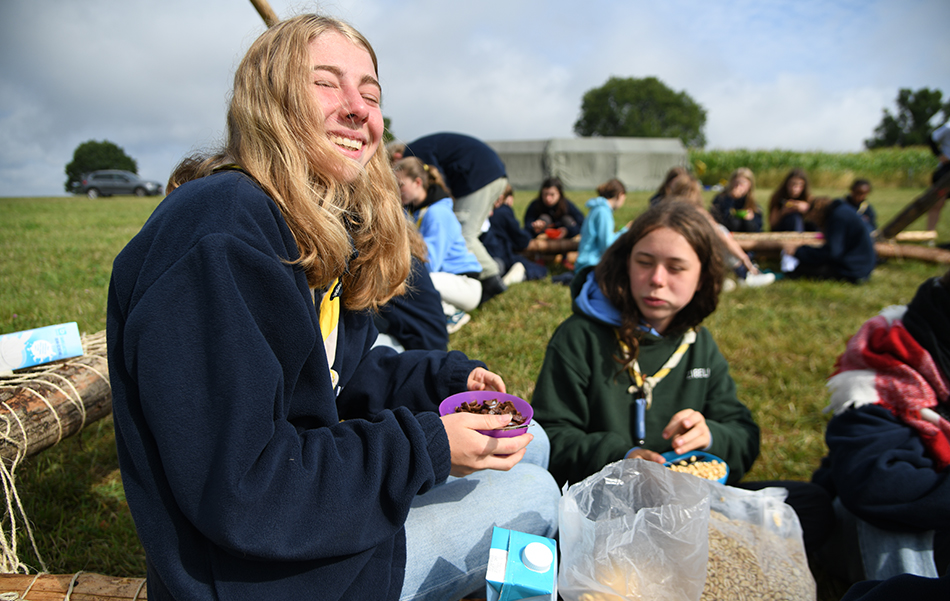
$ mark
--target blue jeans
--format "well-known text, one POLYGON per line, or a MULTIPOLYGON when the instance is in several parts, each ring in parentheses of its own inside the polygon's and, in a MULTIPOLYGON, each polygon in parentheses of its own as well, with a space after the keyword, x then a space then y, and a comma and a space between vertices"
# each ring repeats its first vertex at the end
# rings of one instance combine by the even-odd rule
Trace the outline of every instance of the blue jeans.
POLYGON ((529 430, 534 436, 523 459, 508 472, 484 470, 462 478, 449 477, 446 482, 417 497, 412 504, 405 526, 407 541, 407 562, 401 600, 456 600, 484 588, 493 526, 554 538, 556 533, 560 490, 547 469, 550 447, 549 440, 540 425, 532 420, 529 430))
POLYGON ((831 571, 841 578, 851 583, 866 580, 884 580, 904 573, 933 578, 938 577, 933 554, 933 543, 934 531, 919 532, 883 530, 872 525, 848 511, 837 497, 833 503, 838 525, 824 550, 824 558, 831 571))

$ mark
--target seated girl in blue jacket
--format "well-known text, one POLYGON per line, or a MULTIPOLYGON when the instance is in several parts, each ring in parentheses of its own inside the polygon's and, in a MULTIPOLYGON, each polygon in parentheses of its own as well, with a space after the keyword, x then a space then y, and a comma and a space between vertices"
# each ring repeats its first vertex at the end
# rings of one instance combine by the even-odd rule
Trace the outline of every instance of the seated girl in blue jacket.
POLYGON ((597 189, 598 196, 586 202, 588 213, 582 226, 577 258, 575 262, 575 271, 579 271, 586 267, 596 265, 607 248, 618 238, 627 231, 628 224, 618 231, 614 231, 615 223, 613 213, 624 204, 626 197, 626 188, 619 179, 613 178, 602 184, 597 189))
POLYGON ((395 162, 394 169, 399 187, 402 203, 425 242, 428 251, 427 264, 432 282, 442 297, 443 310, 448 319, 461 312, 467 313, 478 307, 482 299, 482 284, 479 279, 482 268, 477 258, 468 248, 462 235, 462 227, 453 211, 453 199, 438 169, 424 163, 416 157, 407 157, 395 162))

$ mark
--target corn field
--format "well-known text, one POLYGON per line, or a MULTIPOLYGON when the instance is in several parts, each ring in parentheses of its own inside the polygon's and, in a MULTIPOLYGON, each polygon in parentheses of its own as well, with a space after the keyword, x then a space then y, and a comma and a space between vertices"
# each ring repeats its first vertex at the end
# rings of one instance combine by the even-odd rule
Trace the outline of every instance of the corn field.
POLYGON ((802 152, 779 150, 695 150, 689 151, 689 160, 694 172, 701 178, 704 185, 725 184, 733 170, 742 167, 749 167, 755 174, 757 188, 774 188, 779 186, 791 168, 803 168, 809 176, 812 187, 847 189, 855 178, 864 178, 870 180, 874 186, 893 187, 929 187, 932 174, 938 163, 927 146, 903 148, 888 148, 850 153, 802 152))

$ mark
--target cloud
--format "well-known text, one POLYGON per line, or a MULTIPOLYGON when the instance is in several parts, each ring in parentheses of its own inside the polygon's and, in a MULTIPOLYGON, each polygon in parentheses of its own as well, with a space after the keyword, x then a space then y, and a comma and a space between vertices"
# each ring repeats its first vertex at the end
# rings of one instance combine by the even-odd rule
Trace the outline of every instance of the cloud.
MULTIPOLYGON (((729 1, 711 4, 697 0, 638 1, 490 0, 474 3, 448 3, 436 0, 337 0, 318 7, 351 22, 371 40, 379 56, 386 114, 397 137, 408 140, 436 131, 453 129, 491 140, 571 137, 583 93, 611 77, 657 77, 676 91, 684 91, 706 108, 709 147, 857 151, 879 121, 883 107, 892 109, 898 89, 928 87, 950 92, 950 38, 944 31, 950 12, 947 0, 729 1)), ((142 176, 163 181, 184 154, 219 143, 234 66, 265 25, 249 1, 235 0, 83 0, 3 0, 0 9, 0 196, 63 194, 64 169, 77 145, 89 139, 113 141, 136 159, 142 176)), ((315 3, 269 0, 277 14, 284 17, 315 8, 315 3)))

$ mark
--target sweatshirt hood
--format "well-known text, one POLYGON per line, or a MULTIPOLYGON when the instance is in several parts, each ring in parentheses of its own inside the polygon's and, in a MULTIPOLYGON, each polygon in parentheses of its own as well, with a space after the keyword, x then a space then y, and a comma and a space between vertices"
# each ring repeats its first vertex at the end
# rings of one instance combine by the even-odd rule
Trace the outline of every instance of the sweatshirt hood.
POLYGON ((599 196, 586 201, 585 206, 589 209, 594 209, 595 207, 604 206, 610 209, 607 199, 603 197, 599 196))
POLYGON ((593 319, 618 328, 621 324, 621 313, 604 295, 595 281, 593 268, 587 268, 577 276, 572 284, 572 291, 576 291, 574 301, 574 307, 575 311, 593 319))

